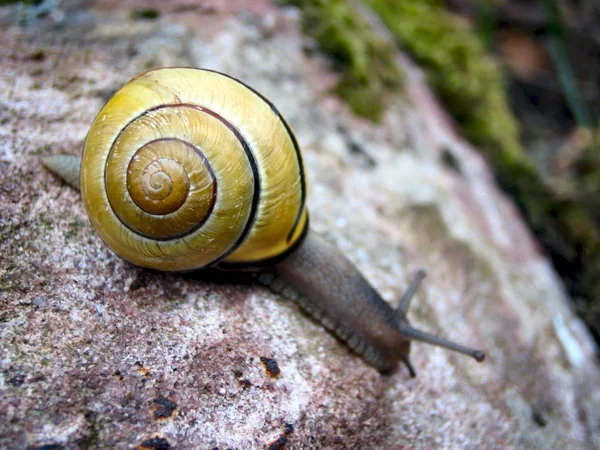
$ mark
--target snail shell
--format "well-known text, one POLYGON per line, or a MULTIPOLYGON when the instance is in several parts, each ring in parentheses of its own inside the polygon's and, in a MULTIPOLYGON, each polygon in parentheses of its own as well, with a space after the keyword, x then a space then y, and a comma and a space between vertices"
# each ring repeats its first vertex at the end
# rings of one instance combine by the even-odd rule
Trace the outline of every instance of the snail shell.
POLYGON ((124 85, 97 115, 87 136, 81 164, 81 193, 91 222, 107 245, 122 258, 140 266, 167 271, 177 271, 197 269, 223 261, 229 263, 263 263, 294 248, 307 229, 306 185, 301 153, 292 131, 274 106, 258 93, 235 79, 212 71, 188 68, 164 68, 146 72, 124 85))

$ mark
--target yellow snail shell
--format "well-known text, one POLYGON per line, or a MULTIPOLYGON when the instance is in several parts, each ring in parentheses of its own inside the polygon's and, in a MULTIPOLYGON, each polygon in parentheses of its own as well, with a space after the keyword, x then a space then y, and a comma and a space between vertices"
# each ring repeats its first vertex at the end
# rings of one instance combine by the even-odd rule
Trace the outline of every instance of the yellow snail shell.
POLYGON ((97 115, 87 137, 81 165, 81 191, 87 212, 93 225, 110 248, 121 257, 137 265, 160 270, 177 271, 196 269, 222 261, 233 263, 261 262, 281 255, 294 246, 307 228, 306 186, 301 155, 293 133, 273 105, 259 94, 237 80, 213 71, 188 68, 165 68, 147 72, 130 81, 118 91, 97 115))

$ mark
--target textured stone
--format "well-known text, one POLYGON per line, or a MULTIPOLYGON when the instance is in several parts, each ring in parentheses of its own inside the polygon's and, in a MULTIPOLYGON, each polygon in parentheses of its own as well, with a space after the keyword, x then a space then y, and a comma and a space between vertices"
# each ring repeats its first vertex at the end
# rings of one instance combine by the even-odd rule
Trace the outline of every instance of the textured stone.
POLYGON ((453 131, 453 127, 411 64, 398 54, 408 78, 406 96, 395 101, 380 127, 358 120, 327 91, 335 77, 324 57, 304 55, 295 11, 278 9, 268 2, 177 2, 104 2, 87 11, 73 5, 24 29, 9 25, 12 15, 3 8, 0 61, 0 448, 222 448, 530 448, 591 448, 600 446, 600 377, 591 338, 570 310, 561 285, 512 204, 499 191, 484 160, 453 131), (145 69, 167 65, 199 66, 223 71, 240 78, 270 98, 292 125, 304 150, 310 189, 308 201, 313 226, 348 254, 388 301, 395 305, 415 272, 422 267, 429 272, 408 317, 419 327, 480 348, 489 354, 485 363, 416 343, 411 357, 419 376, 412 380, 404 369, 391 376, 381 376, 293 305, 241 275, 215 273, 163 274, 135 268, 113 256, 91 228, 77 193, 43 170, 40 157, 60 153, 79 154, 89 125, 105 100, 125 81, 145 69), (157 20, 133 20, 130 12, 140 6, 161 9, 157 20), (281 372, 271 378, 262 362, 271 359, 281 372))

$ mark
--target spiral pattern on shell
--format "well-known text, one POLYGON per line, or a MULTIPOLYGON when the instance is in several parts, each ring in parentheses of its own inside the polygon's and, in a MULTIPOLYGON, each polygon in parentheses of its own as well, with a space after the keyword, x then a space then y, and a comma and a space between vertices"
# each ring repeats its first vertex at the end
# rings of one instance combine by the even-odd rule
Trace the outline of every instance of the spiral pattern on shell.
POLYGON ((281 256, 299 241, 307 227, 307 214, 305 206, 306 186, 300 151, 291 130, 274 106, 258 93, 237 80, 216 72, 187 68, 168 68, 150 71, 132 80, 120 89, 98 114, 88 134, 81 165, 81 190, 88 215, 103 240, 121 257, 137 265, 163 270, 191 270, 224 261, 231 263, 257 263, 281 256))

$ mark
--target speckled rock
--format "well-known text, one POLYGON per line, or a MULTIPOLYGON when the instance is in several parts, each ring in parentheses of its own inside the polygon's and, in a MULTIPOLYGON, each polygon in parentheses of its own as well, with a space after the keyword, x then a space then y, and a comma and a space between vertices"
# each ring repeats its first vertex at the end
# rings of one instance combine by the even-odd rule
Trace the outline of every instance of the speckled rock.
POLYGON ((13 9, 0 9, 0 267, 0 447, 49 449, 286 448, 600 448, 600 374, 592 340, 571 311, 558 279, 530 235, 514 206, 500 193, 485 162, 456 132, 413 66, 399 54, 398 59, 408 76, 405 96, 396 100, 379 127, 355 119, 328 91, 336 77, 325 57, 305 54, 294 9, 281 10, 268 2, 138 2, 98 2, 91 10, 66 2, 46 18, 32 18, 25 28, 13 26, 13 9), (485 349, 489 357, 484 364, 422 344, 414 344, 412 357, 419 376, 412 380, 404 369, 390 376, 380 375, 292 305, 244 277, 225 273, 162 274, 136 268, 113 256, 90 227, 78 194, 42 169, 40 156, 80 152, 87 128, 106 99, 124 82, 144 69, 168 65, 204 66, 238 76, 270 98, 288 119, 305 151, 312 225, 350 256, 389 302, 395 305, 416 270, 424 267, 429 273, 409 318, 421 328, 485 349), (134 7, 161 7, 157 20, 134 19, 134 7))

